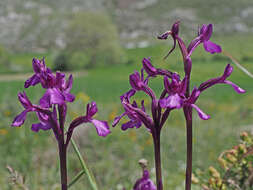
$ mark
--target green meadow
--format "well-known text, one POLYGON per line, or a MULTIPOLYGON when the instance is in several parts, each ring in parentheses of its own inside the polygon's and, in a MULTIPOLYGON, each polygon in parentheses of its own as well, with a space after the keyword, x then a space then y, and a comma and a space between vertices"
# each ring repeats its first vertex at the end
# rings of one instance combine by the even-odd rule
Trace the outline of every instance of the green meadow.
MULTIPOLYGON (((241 130, 252 130, 253 104, 253 90, 252 79, 235 66, 225 55, 208 55, 200 46, 193 55, 192 87, 197 86, 208 79, 222 75, 226 64, 231 63, 235 68, 229 79, 248 91, 244 94, 238 94, 229 86, 221 84, 209 89, 202 94, 196 104, 206 113, 211 115, 211 119, 203 122, 194 111, 193 113, 194 139, 193 168, 194 172, 204 171, 211 165, 216 165, 216 159, 223 150, 228 149, 237 143, 241 130)), ((30 130, 31 124, 36 121, 36 114, 29 114, 25 124, 19 128, 10 127, 12 120, 22 109, 17 97, 17 93, 24 90, 23 85, 26 79, 10 80, 11 81, 0 80, 0 112, 1 116, 0 127, 0 189, 12 190, 19 189, 11 185, 9 175, 6 166, 10 166, 19 172, 25 179, 25 185, 32 190, 60 189, 59 176, 59 169, 57 153, 57 145, 51 131, 35 133, 30 130)), ((82 125, 74 132, 74 138, 91 170, 94 174, 100 190, 122 190, 122 186, 129 190, 133 187, 135 180, 141 176, 141 170, 138 165, 138 160, 144 158, 148 160, 152 178, 155 179, 152 138, 144 127, 122 131, 119 125, 111 129, 112 133, 108 137, 104 138, 97 136, 95 128, 90 125, 82 125)), ((74 103, 69 105, 67 122, 85 112, 85 106, 90 101, 96 101, 99 111, 95 118, 108 120, 110 125, 115 117, 123 112, 119 97, 130 88, 128 77, 135 70, 140 70, 142 57, 150 57, 154 66, 166 68, 183 74, 183 68, 180 55, 175 52, 166 60, 162 59, 172 45, 167 41, 145 48, 125 49, 128 64, 103 66, 84 71, 74 72, 74 80, 72 92, 77 96, 74 103)), ((184 179, 186 152, 186 144, 185 123, 182 110, 175 110, 171 114, 162 133, 162 152, 164 184, 164 189, 182 190, 184 186, 184 179)), ((218 36, 214 41, 219 43, 225 51, 234 56, 244 67, 253 73, 253 36, 218 36)), ((11 55, 10 59, 26 72, 32 72, 31 62, 34 55, 40 58, 44 56, 48 66, 52 65, 53 53, 43 54, 21 54, 11 55)), ((81 169, 78 159, 70 145, 68 161, 69 178, 74 177, 81 169)), ((25 90, 34 103, 38 102, 44 91, 37 86, 25 90)), ((70 189, 91 189, 85 175, 70 189)), ((157 94, 161 92, 163 81, 160 77, 152 80, 150 84, 157 94)), ((149 98, 142 93, 137 93, 137 102, 145 99, 145 106, 149 109, 149 98)), ((7 74, 9 78, 13 77, 18 74, 7 74)), ((192 189, 196 190, 200 188, 195 185, 192 189)), ((4 80, 5 73, 1 76, 4 80)))

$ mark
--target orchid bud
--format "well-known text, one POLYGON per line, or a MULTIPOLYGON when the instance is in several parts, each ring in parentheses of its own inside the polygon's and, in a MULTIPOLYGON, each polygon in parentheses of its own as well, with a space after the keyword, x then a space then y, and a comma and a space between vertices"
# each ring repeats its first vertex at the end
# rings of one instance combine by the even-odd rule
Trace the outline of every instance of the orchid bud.
POLYGON ((143 67, 150 77, 151 76, 156 76, 157 72, 157 69, 154 67, 152 65, 149 59, 145 58, 142 60, 143 66, 143 67))
POLYGON ((137 90, 141 90, 144 84, 143 81, 142 82, 140 76, 138 72, 134 72, 136 73, 130 75, 129 78, 130 83, 133 89, 137 90))

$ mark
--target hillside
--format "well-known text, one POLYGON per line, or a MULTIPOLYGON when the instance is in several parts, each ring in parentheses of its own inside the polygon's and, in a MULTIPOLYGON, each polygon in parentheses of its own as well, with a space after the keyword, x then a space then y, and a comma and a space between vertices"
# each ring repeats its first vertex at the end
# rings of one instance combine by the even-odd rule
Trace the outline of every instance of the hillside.
POLYGON ((117 26, 120 34, 122 44, 130 48, 136 46, 144 47, 148 45, 150 41, 146 41, 147 36, 154 36, 167 29, 172 22, 178 19, 182 20, 183 27, 186 27, 192 31, 191 35, 195 34, 193 29, 202 23, 215 23, 215 32, 221 34, 225 34, 238 32, 243 33, 253 32, 253 0, 214 0, 210 1, 206 0, 180 0, 176 1, 168 0, 73 0, 69 1, 57 0, 52 1, 48 0, 0 0, 0 24, 1 28, 0 37, 0 43, 12 51, 24 52, 25 51, 42 52, 50 48, 59 48, 64 47, 65 43, 64 28, 68 25, 68 21, 72 14, 79 11, 104 11, 111 15, 113 20, 117 26))

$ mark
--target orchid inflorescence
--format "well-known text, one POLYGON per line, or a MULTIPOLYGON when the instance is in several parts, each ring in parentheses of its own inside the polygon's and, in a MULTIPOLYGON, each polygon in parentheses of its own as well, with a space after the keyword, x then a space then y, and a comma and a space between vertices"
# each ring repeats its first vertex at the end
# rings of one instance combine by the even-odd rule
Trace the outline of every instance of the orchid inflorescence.
POLYGON ((131 128, 139 128, 143 124, 152 135, 153 137, 155 156, 156 176, 157 190, 162 190, 163 188, 161 168, 160 143, 160 133, 171 111, 177 109, 183 109, 186 121, 187 135, 187 158, 186 181, 186 190, 190 190, 192 167, 192 109, 195 109, 202 120, 206 120, 210 118, 210 116, 204 112, 195 104, 202 92, 216 84, 229 84, 238 93, 243 93, 246 91, 227 79, 231 75, 233 68, 229 63, 225 68, 224 73, 219 77, 213 78, 201 83, 198 87, 194 87, 190 91, 190 82, 192 66, 191 56, 195 49, 201 44, 203 44, 205 50, 210 53, 219 53, 222 51, 220 46, 209 40, 212 34, 212 24, 202 26, 196 38, 190 42, 188 48, 179 36, 179 22, 175 22, 170 30, 157 37, 158 39, 165 40, 170 36, 172 37, 174 42, 173 46, 165 57, 165 59, 175 50, 177 43, 180 49, 183 58, 184 68, 184 75, 181 79, 180 75, 167 69, 157 68, 152 65, 150 58, 144 58, 142 61, 142 68, 140 73, 136 71, 129 76, 129 82, 132 88, 121 96, 120 99, 125 112, 114 119, 113 126, 117 125, 123 116, 127 116, 130 120, 127 122, 122 124, 121 128, 124 130, 131 128), (135 100, 131 101, 137 91, 142 91, 151 98, 151 115, 148 114, 144 105, 144 99, 139 107, 135 100), (158 97, 148 85, 150 80, 161 75, 163 79, 164 88, 158 97))
POLYGON ((65 73, 58 72, 54 75, 50 69, 46 67, 44 59, 40 60, 33 58, 33 69, 35 74, 26 81, 24 87, 27 88, 31 86, 34 86, 40 83, 41 85, 46 91, 39 101, 39 105, 32 104, 25 92, 19 92, 18 97, 20 102, 25 109, 17 116, 15 118, 11 126, 17 127, 21 126, 25 122, 27 113, 30 112, 35 112, 39 121, 39 123, 32 124, 31 131, 37 132, 40 130, 48 130, 52 129, 57 140, 59 148, 59 155, 61 162, 61 167, 62 181, 62 188, 67 190, 67 180, 66 157, 66 151, 74 130, 76 127, 84 123, 92 123, 95 127, 99 136, 105 137, 110 133, 109 126, 106 121, 102 121, 94 119, 93 118, 97 111, 97 107, 95 102, 87 103, 86 115, 78 117, 71 122, 68 128, 66 134, 67 137, 65 139, 65 122, 67 111, 67 103, 75 101, 75 96, 69 92, 72 88, 73 78, 71 74, 67 81, 65 78, 65 73))

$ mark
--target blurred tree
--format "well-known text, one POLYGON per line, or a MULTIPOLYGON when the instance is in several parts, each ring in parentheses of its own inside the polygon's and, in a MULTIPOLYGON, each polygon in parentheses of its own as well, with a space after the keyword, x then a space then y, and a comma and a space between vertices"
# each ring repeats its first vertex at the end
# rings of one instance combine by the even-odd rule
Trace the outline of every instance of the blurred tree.
POLYGON ((113 64, 120 63, 122 60, 123 51, 119 43, 119 39, 115 25, 111 21, 109 17, 104 13, 80 12, 73 15, 73 16, 66 30, 66 48, 67 52, 71 54, 70 62, 70 66, 76 69, 80 67, 84 68, 88 68, 93 67, 98 65, 109 64, 113 64))
POLYGON ((52 66, 53 71, 64 71, 69 70, 68 61, 69 61, 68 59, 68 55, 63 51, 59 53, 55 58, 53 62, 53 68, 52 66))

